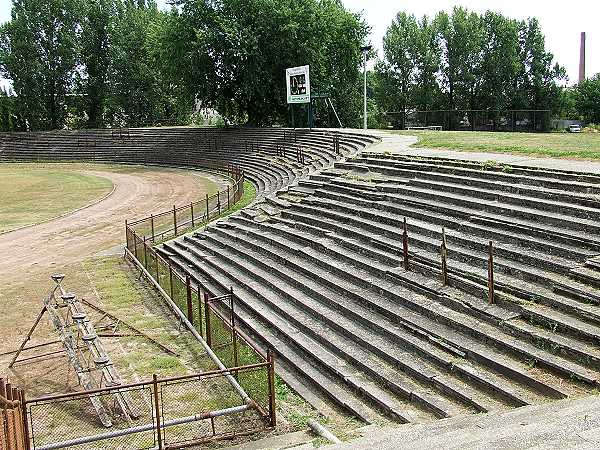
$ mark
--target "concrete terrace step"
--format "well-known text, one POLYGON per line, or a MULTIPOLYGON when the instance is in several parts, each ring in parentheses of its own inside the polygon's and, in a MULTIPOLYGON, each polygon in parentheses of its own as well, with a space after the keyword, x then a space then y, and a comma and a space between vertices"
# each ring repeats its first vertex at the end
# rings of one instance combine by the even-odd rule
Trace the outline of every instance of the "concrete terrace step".
MULTIPOLYGON (((364 374, 340 362, 335 355, 306 334, 300 333, 296 325, 288 322, 283 312, 259 306, 267 302, 274 306, 277 302, 277 297, 271 291, 263 290, 259 296, 254 286, 255 282, 240 283, 244 278, 238 275, 235 280, 231 280, 229 273, 237 271, 231 267, 230 263, 220 258, 218 264, 212 262, 210 258, 203 258, 205 271, 207 263, 225 279, 230 280, 221 282, 234 286, 236 295, 244 300, 237 310, 247 310, 251 309, 253 314, 260 314, 262 321, 266 321, 269 327, 288 340, 294 348, 301 350, 300 356, 304 359, 309 358, 317 363, 318 367, 326 370, 330 376, 342 380, 346 387, 368 398, 388 415, 398 421, 405 422, 414 421, 418 416, 411 411, 405 411, 407 407, 388 395, 382 396, 383 391, 364 374)), ((360 412, 360 408, 352 408, 356 416, 368 422, 374 421, 373 417, 366 417, 360 412)), ((183 248, 189 252, 186 259, 191 262, 195 260, 193 250, 183 248)), ((326 333, 328 329, 322 327, 317 330, 321 333, 326 333)), ((204 251, 215 252, 214 248, 204 247, 204 251)), ((219 277, 216 273, 212 272, 213 277, 219 277)), ((194 263, 199 264, 198 259, 194 263)), ((181 250, 177 251, 181 254, 181 250)))

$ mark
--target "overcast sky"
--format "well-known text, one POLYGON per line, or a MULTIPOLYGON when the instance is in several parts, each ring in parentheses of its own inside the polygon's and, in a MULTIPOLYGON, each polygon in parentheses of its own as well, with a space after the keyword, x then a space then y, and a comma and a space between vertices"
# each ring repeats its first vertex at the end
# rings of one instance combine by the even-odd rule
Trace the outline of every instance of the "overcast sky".
MULTIPOLYGON (((538 17, 547 41, 547 47, 554 55, 557 62, 566 67, 571 83, 576 82, 578 77, 579 48, 580 32, 587 31, 587 76, 600 72, 600 30, 598 23, 600 16, 600 0, 559 1, 551 0, 458 0, 342 0, 347 8, 353 11, 363 11, 366 19, 372 28, 371 43, 381 50, 383 35, 397 12, 403 10, 418 16, 433 15, 443 9, 449 11, 456 5, 461 5, 478 12, 483 12, 488 9, 496 10, 510 17, 517 18, 538 17)), ((0 0, 0 23, 10 19, 11 0, 0 0)), ((165 6, 168 0, 158 0, 159 4, 165 6)))

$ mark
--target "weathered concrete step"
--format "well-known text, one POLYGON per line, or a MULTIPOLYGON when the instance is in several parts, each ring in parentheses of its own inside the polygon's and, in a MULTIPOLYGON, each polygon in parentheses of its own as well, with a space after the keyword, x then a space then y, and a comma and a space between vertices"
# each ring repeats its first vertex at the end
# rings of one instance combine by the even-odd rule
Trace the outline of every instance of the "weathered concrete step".
MULTIPOLYGON (((449 322, 446 317, 457 316, 458 313, 446 309, 440 313, 441 305, 437 305, 413 292, 408 291, 403 287, 384 279, 377 279, 377 281, 367 280, 354 275, 346 269, 344 276, 372 289, 378 289, 384 296, 385 303, 389 303, 388 298, 401 302, 402 306, 395 304, 382 309, 380 304, 373 305, 384 314, 391 315, 394 319, 404 323, 408 322, 414 327, 435 336, 445 342, 475 357, 476 360, 500 369, 505 373, 532 386, 536 387, 547 394, 561 397, 565 394, 556 389, 529 377, 526 373, 525 364, 521 370, 515 365, 516 361, 510 362, 505 355, 499 353, 495 350, 479 348, 479 344, 467 335, 462 335, 457 341, 456 330, 450 329, 449 324, 459 324, 455 317, 449 322), (442 322, 436 325, 436 332, 430 331, 432 325, 429 318, 419 315, 423 313, 442 322), (398 316, 396 312, 399 308, 403 309, 407 306, 411 307, 402 316, 398 316)), ((312 248, 304 251, 320 255, 324 252, 332 255, 344 265, 356 265, 360 262, 359 267, 370 267, 371 273, 378 272, 385 277, 392 267, 376 269, 372 262, 356 254, 349 255, 346 250, 339 248, 336 243, 320 240, 312 248)), ((336 270, 335 265, 330 268, 336 270)))
POLYGON ((395 212, 423 219, 422 214, 427 213, 438 216, 438 222, 446 218, 442 223, 451 228, 455 228, 457 224, 468 222, 490 226, 500 230, 517 231, 522 234, 535 236, 541 239, 546 239, 550 242, 554 240, 572 246, 579 247, 593 251, 600 251, 600 242, 596 235, 580 232, 573 232, 563 228, 514 217, 507 217, 490 212, 453 205, 411 197, 395 197, 389 201, 371 201, 361 196, 359 192, 350 192, 340 187, 334 191, 327 188, 331 185, 327 185, 317 191, 320 198, 326 198, 336 201, 348 201, 369 208, 374 208, 384 211, 395 212))
MULTIPOLYGON (((294 210, 310 209, 321 211, 324 216, 341 222, 369 222, 378 224, 380 232, 390 235, 398 232, 398 226, 403 218, 392 213, 339 201, 316 198, 311 198, 299 205, 295 206, 294 210)), ((496 262, 499 268, 504 268, 512 274, 516 270, 535 279, 547 277, 544 273, 535 267, 545 267, 559 273, 567 274, 573 266, 572 262, 560 257, 541 253, 534 250, 525 251, 521 248, 498 241, 495 246, 496 262)), ((468 261, 479 260, 481 265, 487 261, 487 256, 489 240, 467 235, 462 232, 449 229, 446 233, 447 242, 454 256, 461 256, 468 261)), ((411 240, 415 239, 424 246, 432 250, 438 249, 441 241, 441 227, 419 220, 412 220, 408 223, 411 240)))
MULTIPOLYGON (((245 296, 244 308, 251 308, 255 314, 261 314, 262 320, 267 320, 270 325, 284 335, 307 355, 311 355, 315 359, 334 376, 344 381, 349 387, 363 395, 393 419, 404 423, 423 419, 424 414, 418 412, 388 395, 383 398, 382 391, 378 387, 356 368, 343 363, 329 350, 339 349, 340 341, 337 348, 330 344, 331 349, 327 349, 315 340, 315 337, 322 335, 333 337, 328 327, 321 324, 313 324, 313 328, 304 324, 293 315, 277 306, 277 296, 272 293, 276 286, 271 283, 270 287, 259 285, 249 275, 255 278, 261 275, 262 283, 267 281, 256 267, 252 270, 246 267, 247 275, 243 276, 239 271, 244 265, 226 257, 222 250, 209 246, 207 241, 198 241, 197 244, 206 251, 210 251, 219 256, 219 262, 207 261, 214 268, 226 276, 235 273, 235 280, 252 290, 252 296, 245 296), (266 309, 263 303, 253 303, 251 299, 260 299, 268 305, 266 309), (310 337, 306 331, 314 331, 310 337), (287 322, 293 317, 293 324, 287 322)), ((187 250, 193 254, 193 249, 187 250)))
MULTIPOLYGON (((441 305, 428 305, 426 301, 419 304, 413 302, 413 307, 417 308, 417 311, 433 314, 440 320, 440 319, 455 326, 459 325, 461 329, 471 334, 476 335, 493 342, 501 348, 509 350, 526 358, 530 358, 538 360, 547 367, 560 373, 565 370, 568 376, 574 375, 585 382, 595 383, 595 374, 590 374, 588 370, 565 360, 558 361, 555 357, 541 353, 536 347, 525 343, 521 344, 510 337, 496 336, 497 331, 488 328, 488 332, 493 334, 487 335, 481 332, 481 328, 488 326, 482 323, 478 324, 473 323, 470 317, 441 305)), ((346 241, 345 247, 354 247, 359 248, 361 252, 364 252, 364 245, 358 245, 354 244, 350 241, 346 241)), ((388 274, 400 270, 393 267, 394 266, 384 269, 388 274)), ((331 238, 343 243, 344 239, 331 234, 331 238)), ((373 264, 369 261, 364 264, 375 268, 375 264, 373 264)), ((352 256, 346 256, 347 259, 352 260, 352 256)), ((327 249, 331 252, 331 247, 327 249)), ((360 259, 358 256, 353 258, 360 259)), ((339 258, 339 252, 337 256, 339 258)))
MULTIPOLYGON (((512 276, 512 267, 518 267, 529 273, 547 281, 550 285, 566 286, 575 284, 568 278, 557 275, 551 274, 512 262, 503 266, 505 273, 498 273, 496 279, 498 285, 506 292, 519 297, 552 305, 571 313, 575 313, 585 320, 594 320, 600 323, 600 311, 592 306, 557 294, 543 285, 539 285, 532 290, 532 285, 525 280, 512 276)), ((374 220, 368 221, 353 215, 334 212, 333 206, 340 206, 340 202, 334 203, 328 202, 329 207, 326 211, 322 208, 315 214, 296 213, 295 209, 318 211, 307 203, 290 210, 283 211, 284 217, 296 214, 302 214, 303 221, 311 223, 327 223, 327 229, 332 229, 341 234, 351 233, 352 237, 359 238, 367 235, 372 243, 383 242, 383 247, 397 248, 400 236, 393 240, 380 237, 383 233, 389 235, 399 232, 374 220), (338 221, 328 220, 324 216, 343 217, 344 226, 339 225, 338 221), (373 228, 380 230, 379 236, 372 233, 373 228), (353 228, 352 225, 357 225, 362 228, 353 228)), ((469 258, 455 259, 454 252, 450 251, 450 260, 454 260, 448 270, 462 274, 481 285, 487 285, 487 274, 484 268, 486 264, 485 258, 479 257, 479 265, 474 267, 467 263, 473 263, 469 258)), ((439 256, 432 253, 437 249, 435 243, 429 242, 427 246, 420 245, 419 255, 435 266, 439 264, 439 256)), ((411 235, 411 243, 422 244, 424 240, 411 235)), ((353 208, 345 205, 346 210, 353 208)), ((360 206, 353 209, 361 210, 360 206)), ((377 218, 376 211, 372 214, 377 218)), ((494 262, 498 266, 499 260, 494 262)))
MULTIPOLYGON (((431 182, 442 183, 452 190, 456 187, 471 186, 520 195, 526 195, 538 198, 582 205, 594 208, 600 207, 600 203, 593 190, 600 192, 600 186, 580 183, 579 188, 584 192, 573 192, 573 182, 555 181, 551 184, 554 188, 550 188, 543 184, 523 184, 530 179, 521 179, 518 183, 490 179, 483 176, 482 172, 472 173, 467 176, 463 174, 443 173, 428 171, 408 169, 395 165, 393 169, 396 174, 409 178, 417 183, 427 183, 431 182)), ((367 164, 374 170, 388 170, 389 166, 381 166, 379 160, 372 160, 367 164)))
POLYGON ((248 287, 238 283, 233 279, 225 277, 212 266, 200 263, 191 255, 180 249, 176 251, 180 259, 179 266, 194 278, 199 270, 209 279, 227 291, 229 286, 234 286, 236 294, 243 301, 237 305, 236 312, 237 317, 245 327, 250 329, 254 335, 259 336, 261 340, 276 351, 279 359, 285 359, 300 374, 317 389, 327 396, 332 402, 352 415, 367 423, 372 423, 378 421, 378 414, 347 390, 346 386, 341 387, 335 377, 325 375, 311 359, 314 355, 304 352, 299 353, 288 335, 278 336, 281 332, 267 322, 263 326, 264 316, 247 308, 244 300, 252 295, 248 287))
MULTIPOLYGON (((277 269, 278 263, 261 256, 252 256, 251 251, 237 252, 246 259, 241 263, 234 257, 229 257, 224 251, 236 253, 235 249, 221 239, 213 242, 214 246, 209 248, 229 263, 245 271, 247 277, 260 277, 262 283, 261 287, 279 293, 282 299, 288 299, 285 308, 271 302, 268 307, 284 315, 306 334, 315 339, 365 373, 389 387, 392 391, 408 400, 414 401, 440 417, 448 417, 466 412, 441 398, 434 398, 420 387, 414 384, 410 378, 403 375, 376 358, 374 354, 361 348, 374 337, 356 330, 351 322, 346 323, 348 331, 352 330, 352 337, 356 343, 349 342, 344 338, 340 337, 329 328, 324 331, 323 327, 337 327, 337 322, 323 320, 328 314, 320 314, 314 309, 319 307, 316 303, 306 296, 306 292, 301 291, 281 281, 291 282, 287 276, 277 269), (308 316, 305 311, 313 311, 313 316, 308 316), (370 360, 370 364, 364 363, 370 360)), ((381 405, 389 413, 397 416, 398 408, 381 405)), ((245 280, 237 271, 239 280, 245 280)), ((198 245, 204 245, 208 242, 201 241, 198 245)), ((343 316, 337 319, 343 321, 343 316)), ((301 276, 297 273, 294 277, 301 276)))
MULTIPOLYGON (((544 211, 548 213, 580 218, 584 220, 597 221, 600 217, 599 202, 595 199, 589 199, 586 205, 579 204, 568 201, 569 199, 560 200, 542 199, 513 192, 509 193, 499 190, 492 190, 489 186, 483 187, 475 187, 466 185, 462 179, 459 184, 454 184, 428 180, 418 177, 412 179, 408 183, 393 183, 377 184, 377 188, 380 192, 388 194, 403 194, 407 189, 413 189, 421 196, 427 196, 426 192, 440 193, 462 204, 467 204, 465 199, 472 201, 479 199, 482 203, 491 202, 495 205, 505 207, 511 205, 515 210, 533 212, 544 211)), ((331 185, 353 188, 362 184, 350 179, 337 178, 330 181, 331 185)))
MULTIPOLYGON (((328 211, 312 209, 313 214, 298 212, 294 209, 282 211, 283 217, 299 218, 306 223, 317 224, 331 231, 335 231, 341 235, 348 235, 354 238, 363 240, 367 238, 368 242, 376 246, 381 250, 399 250, 400 235, 395 239, 386 238, 382 234, 389 234, 397 230, 387 230, 384 225, 373 221, 368 221, 353 216, 345 215, 344 226, 340 225, 338 221, 331 220, 324 216, 339 216, 330 207, 328 211), (379 234, 374 234, 372 230, 380 230, 379 234)), ((530 283, 506 273, 496 273, 496 282, 499 289, 507 293, 526 300, 532 300, 557 307, 572 314, 576 312, 582 319, 600 321, 600 312, 596 307, 562 296, 546 288, 542 285, 534 286, 530 283)), ((464 259, 455 259, 451 250, 449 260, 449 272, 477 283, 481 286, 487 286, 487 272, 485 268, 486 261, 479 258, 480 263, 477 267, 466 263, 464 259)), ((429 264, 435 267, 439 266, 439 256, 431 251, 437 247, 431 243, 428 247, 420 246, 418 253, 411 249, 411 253, 416 254, 429 264)), ((554 275, 548 278, 551 283, 569 283, 568 279, 554 275)), ((419 245, 422 241, 411 235, 411 242, 419 245)), ((506 272, 510 272, 511 265, 505 265, 506 272)), ((313 207, 305 205, 301 206, 305 210, 313 207)), ((377 257, 376 253, 371 255, 377 257)))
MULTIPOLYGON (((296 262, 297 256, 287 255, 279 257, 280 247, 273 247, 274 238, 264 233, 258 233, 246 227, 246 233, 252 234, 253 239, 260 240, 260 244, 254 244, 248 240, 240 241, 240 238, 229 233, 218 233, 236 242, 236 249, 244 248, 243 257, 252 260, 254 265, 262 265, 271 270, 274 275, 286 279, 287 283, 297 283, 304 288, 303 292, 318 300, 313 302, 309 297, 293 296, 289 300, 295 301, 300 309, 309 311, 316 317, 355 341, 348 353, 356 352, 363 346, 367 347, 371 352, 385 358, 387 362, 399 367, 408 374, 430 384, 436 373, 420 364, 410 362, 410 356, 403 352, 398 356, 395 347, 390 345, 387 340, 397 340, 397 327, 390 324, 386 330, 380 323, 388 321, 383 317, 378 317, 367 322, 365 317, 370 317, 373 313, 363 309, 359 312, 353 311, 354 305, 346 306, 341 304, 339 298, 346 299, 349 295, 361 299, 364 292, 358 287, 348 286, 348 283, 329 272, 325 274, 317 268, 313 269, 312 264, 304 259, 296 262), (323 291, 323 286, 329 286, 339 292, 323 291), (350 314, 356 321, 349 320, 344 316, 350 314), (277 268, 284 265, 286 269, 284 273, 277 268), (329 305, 333 302, 337 305, 333 308, 329 305), (366 329, 362 326, 361 322, 366 322, 366 329), (423 377, 427 372, 431 375, 423 377)), ((438 415, 445 417, 458 414, 456 408, 441 399, 434 399, 431 394, 423 394, 416 386, 408 390, 401 388, 398 392, 403 393, 405 397, 418 401, 438 415)), ((454 391, 458 388, 448 386, 443 391, 455 393, 460 400, 465 400, 465 394, 454 391)), ((481 410, 489 410, 484 406, 478 405, 474 399, 468 399, 467 404, 481 410)), ((394 384, 392 377, 382 381, 392 388, 394 384)), ((336 344, 338 348, 343 348, 348 344, 343 340, 336 344)), ((384 373, 385 369, 381 366, 373 375, 384 373)), ((219 239, 219 244, 229 246, 224 239, 219 239)), ((364 371, 373 370, 368 367, 362 367, 364 371)), ((299 253, 302 249, 298 247, 294 250, 299 253)), ((368 352, 362 358, 369 358, 368 352)), ((333 340, 330 335, 327 340, 333 340)), ((376 295, 368 292, 369 296, 376 295)), ((354 364, 361 364, 359 360, 354 364)), ((406 384, 411 384, 409 379, 406 384)))
MULTIPOLYGON (((505 164, 490 165, 485 162, 457 160, 445 158, 435 158, 389 155, 371 155, 375 164, 387 163, 390 167, 411 167, 422 172, 431 171, 442 173, 450 173, 466 177, 479 176, 509 182, 514 184, 555 185, 560 189, 567 190, 575 190, 588 193, 598 193, 598 184, 600 184, 600 178, 594 174, 563 170, 554 170, 524 166, 516 164, 505 165, 505 164)), ((349 160, 362 164, 366 164, 361 157, 349 160)))
POLYGON ((593 286, 596 288, 600 288, 600 272, 594 267, 577 267, 570 271, 571 276, 577 280, 588 284, 593 286))
MULTIPOLYGON (((283 264, 288 268, 293 263, 295 274, 288 275, 295 280, 305 276, 321 285, 329 285, 338 290, 344 286, 339 295, 335 295, 322 304, 328 309, 310 307, 314 314, 325 317, 331 325, 352 336, 348 331, 364 324, 370 332, 376 332, 391 340, 399 341, 402 347, 406 347, 431 359, 446 369, 455 370, 457 350, 452 348, 449 354, 444 357, 444 352, 448 351, 448 346, 430 335, 414 336, 404 331, 384 316, 378 315, 363 306, 365 296, 376 303, 379 293, 370 291, 366 294, 362 288, 350 286, 346 280, 339 278, 336 274, 314 265, 310 256, 303 253, 303 245, 283 240, 263 229, 274 229, 275 225, 263 224, 254 231, 255 224, 240 218, 236 220, 246 224, 246 232, 253 238, 246 243, 264 251, 272 258, 276 258, 277 262, 270 263, 271 268, 283 264), (294 256, 285 254, 278 256, 282 252, 292 251, 296 252, 294 256), (347 323, 346 315, 353 321, 347 323), (441 347, 436 348, 432 343, 441 347)), ((455 381, 452 386, 440 384, 440 375, 436 375, 433 367, 424 368, 422 362, 415 366, 407 354, 392 355, 394 346, 372 344, 378 342, 378 336, 363 338, 360 342, 392 363, 400 366, 414 377, 431 382, 444 392, 448 392, 480 411, 489 411, 493 406, 481 404, 481 400, 473 400, 483 397, 463 383, 455 381)), ((369 274, 361 275, 363 279, 369 278, 369 274)), ((443 375, 444 380, 449 379, 443 375)))
MULTIPOLYGON (((496 214, 505 217, 541 223, 556 227, 566 228, 590 234, 596 234, 600 232, 600 225, 597 221, 575 217, 557 212, 543 211, 532 208, 496 201, 481 199, 475 199, 469 196, 445 192, 435 191, 404 185, 397 185, 395 193, 382 194, 390 201, 401 201, 407 198, 433 204, 440 204, 449 207, 457 207, 474 210, 474 214, 496 214)), ((344 192, 350 189, 340 184, 331 183, 318 190, 319 194, 323 190, 334 191, 338 190, 344 192)))

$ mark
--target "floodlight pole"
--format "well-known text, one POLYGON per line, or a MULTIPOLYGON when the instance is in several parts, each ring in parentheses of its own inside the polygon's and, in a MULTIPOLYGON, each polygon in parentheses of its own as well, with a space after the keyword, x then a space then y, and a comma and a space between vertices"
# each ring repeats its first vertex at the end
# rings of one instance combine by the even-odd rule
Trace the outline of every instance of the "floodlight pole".
POLYGON ((367 130, 368 126, 367 119, 368 119, 367 114, 367 70, 366 66, 367 62, 367 53, 373 48, 369 45, 360 48, 363 53, 363 73, 364 77, 363 96, 364 101, 363 104, 363 129, 367 130))

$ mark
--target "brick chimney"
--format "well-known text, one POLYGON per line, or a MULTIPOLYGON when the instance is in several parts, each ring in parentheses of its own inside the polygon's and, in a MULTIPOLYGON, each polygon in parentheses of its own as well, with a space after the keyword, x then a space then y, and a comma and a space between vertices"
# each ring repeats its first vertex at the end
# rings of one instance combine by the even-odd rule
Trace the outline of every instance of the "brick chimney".
POLYGON ((579 75, 579 82, 583 82, 586 78, 585 71, 586 47, 585 49, 586 43, 586 33, 582 31, 581 36, 580 52, 579 75))

